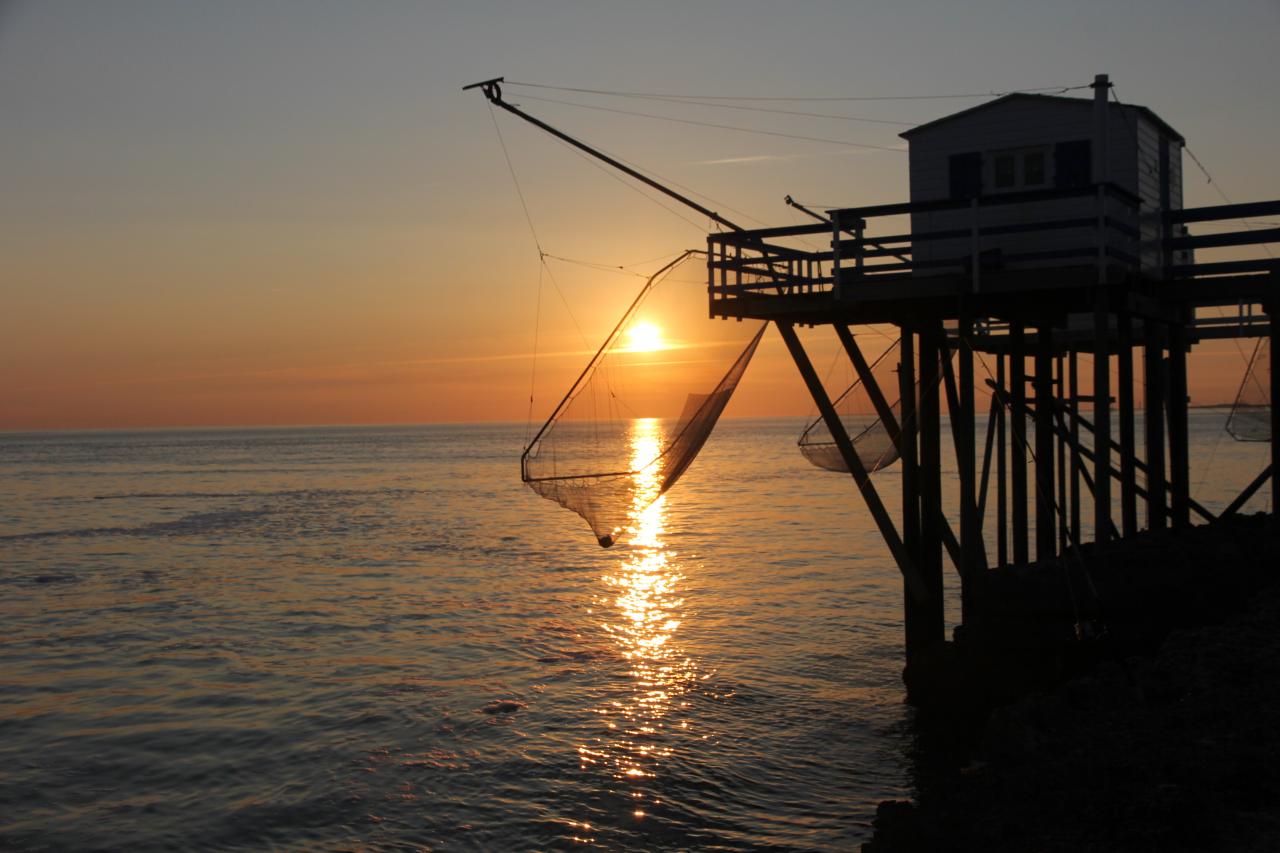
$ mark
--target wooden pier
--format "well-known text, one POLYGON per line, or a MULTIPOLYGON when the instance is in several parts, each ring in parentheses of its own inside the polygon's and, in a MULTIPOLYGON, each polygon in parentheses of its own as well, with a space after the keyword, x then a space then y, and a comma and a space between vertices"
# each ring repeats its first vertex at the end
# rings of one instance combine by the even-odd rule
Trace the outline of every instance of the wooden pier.
MULTIPOLYGON (((1271 259, 1197 262, 1188 256, 1197 250, 1280 241, 1280 229, 1239 227, 1192 237, 1183 226, 1280 215, 1280 201, 1160 211, 1159 277, 1142 268, 1139 199, 1118 185, 1101 182, 1080 187, 830 211, 830 223, 713 234, 708 239, 710 312, 715 317, 763 319, 775 323, 904 579, 907 666, 946 640, 943 603, 944 563, 949 562, 960 582, 963 626, 980 629, 984 611, 982 574, 993 568, 1071 558, 1088 541, 1090 560, 1105 560, 1108 549, 1138 534, 1218 520, 1189 494, 1187 364, 1200 340, 1233 337, 1271 337, 1271 400, 1276 399, 1276 313, 1280 308, 1280 262, 1271 259), (900 450, 901 519, 892 519, 879 492, 886 480, 870 478, 801 341, 797 326, 832 327, 900 450), (859 327, 892 323, 901 333, 898 389, 880 388, 858 346, 859 327), (1095 215, 986 225, 1001 206, 1065 202, 1092 204, 1095 215), (1076 243, 1021 255, 985 249, 992 237, 1074 234, 1076 243), (948 507, 940 477, 942 448, 948 440, 953 444, 960 484, 948 507), (913 261, 931 242, 969 241, 970 252, 945 260, 913 261), (953 218, 944 230, 895 229, 893 224, 944 213, 953 218), (992 405, 980 427, 974 392, 976 376, 992 390, 992 405), (822 251, 796 247, 797 239, 829 241, 822 251), (1233 317, 1202 316, 1201 309, 1229 307, 1233 317), (1082 373, 1080 355, 1092 356, 1092 369, 1082 373), (1138 400, 1146 404, 1139 438, 1138 400), (951 436, 944 436, 943 394, 951 436), (897 416, 886 401, 900 397, 897 416), (959 518, 957 533, 946 518, 959 518)), ((1279 504, 1277 421, 1271 420, 1271 463, 1223 514, 1232 514, 1269 479, 1273 508, 1279 504)))

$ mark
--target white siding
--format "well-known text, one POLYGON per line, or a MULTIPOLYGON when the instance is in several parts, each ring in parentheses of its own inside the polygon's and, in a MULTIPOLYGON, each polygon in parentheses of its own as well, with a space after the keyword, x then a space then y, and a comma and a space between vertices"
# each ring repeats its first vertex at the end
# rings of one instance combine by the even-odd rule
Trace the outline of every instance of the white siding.
MULTIPOLYGON (((950 155, 977 151, 983 153, 1038 146, 1049 146, 1048 187, 1053 187, 1052 146, 1062 142, 1093 139, 1093 101, 1086 99, 1014 98, 945 121, 910 136, 910 197, 913 202, 947 199, 950 194, 950 155)), ((1118 201, 1109 202, 1107 214, 1140 231, 1140 246, 1121 236, 1115 244, 1131 254, 1140 255, 1143 269, 1154 270, 1158 265, 1160 189, 1159 147, 1165 131, 1135 108, 1109 105, 1107 143, 1107 179, 1141 198, 1142 218, 1118 201)), ((992 207, 980 213, 983 226, 1096 216, 1096 201, 1083 198, 992 207)), ((980 249, 1000 249, 1006 254, 1057 250, 1091 245, 1097 237, 1091 229, 1066 229, 1022 235, 1002 235, 985 238, 980 249)), ((915 260, 922 262, 968 257, 973 249, 969 239, 923 242, 914 247, 915 260)), ((971 227, 970 211, 944 211, 912 216, 913 232, 971 227)), ((1175 142, 1170 170, 1171 192, 1180 207, 1180 149, 1175 142)), ((1032 266, 1088 263, 1089 259, 1035 262, 1032 266)))

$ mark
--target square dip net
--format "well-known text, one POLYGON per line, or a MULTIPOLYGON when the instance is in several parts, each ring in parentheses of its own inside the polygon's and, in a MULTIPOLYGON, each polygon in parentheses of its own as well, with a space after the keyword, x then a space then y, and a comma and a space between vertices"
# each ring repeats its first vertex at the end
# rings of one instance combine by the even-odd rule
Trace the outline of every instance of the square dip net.
MULTIPOLYGON (((889 466, 900 457, 894 437, 878 415, 868 390, 856 377, 845 391, 832 401, 849 436, 860 461, 869 473, 889 466)), ((829 471, 849 473, 850 469, 838 448, 822 416, 818 415, 807 424, 798 441, 799 449, 806 459, 815 466, 829 471)), ((896 420, 902 420, 896 392, 898 384, 895 370, 900 339, 892 342, 870 365, 870 370, 882 392, 887 392, 886 401, 896 420)))
POLYGON ((766 323, 709 319, 705 253, 687 252, 648 279, 636 299, 522 455, 522 480, 539 494, 577 513, 587 521, 601 546, 610 547, 636 528, 642 513, 676 483, 696 457, 728 403, 760 341, 766 323))

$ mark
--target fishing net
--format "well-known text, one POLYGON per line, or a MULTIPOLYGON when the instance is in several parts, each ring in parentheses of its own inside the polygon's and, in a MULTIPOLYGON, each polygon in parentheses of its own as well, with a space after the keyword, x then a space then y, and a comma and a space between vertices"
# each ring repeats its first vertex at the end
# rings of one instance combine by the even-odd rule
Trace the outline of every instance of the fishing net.
MULTIPOLYGON (((867 389, 857 378, 832 403, 850 437, 859 459, 869 473, 892 464, 899 456, 893 436, 878 415, 867 389)), ((849 469, 821 415, 807 424, 798 442, 801 452, 809 462, 820 468, 831 471, 849 473, 849 469)), ((898 383, 894 369, 899 342, 895 340, 870 365, 871 372, 888 402, 895 419, 901 420, 896 392, 898 383)))
POLYGON ((765 323, 708 319, 705 254, 690 251, 648 279, 636 299, 522 456, 522 478, 535 492, 583 516, 604 548, 615 544, 637 527, 642 514, 683 475, 709 436, 739 382, 763 334, 765 323))
POLYGON ((1260 338, 1256 346, 1227 422, 1226 429, 1237 441, 1270 441, 1271 433, 1271 398, 1270 393, 1271 371, 1270 342, 1268 338, 1260 338))

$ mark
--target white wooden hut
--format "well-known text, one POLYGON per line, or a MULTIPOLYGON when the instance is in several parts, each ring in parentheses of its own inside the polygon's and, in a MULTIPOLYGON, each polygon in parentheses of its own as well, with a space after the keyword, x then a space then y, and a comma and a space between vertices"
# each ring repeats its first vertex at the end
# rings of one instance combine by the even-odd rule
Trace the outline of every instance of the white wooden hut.
POLYGON ((912 203, 969 201, 968 207, 916 210, 912 215, 913 259, 917 275, 955 272, 957 264, 968 270, 976 257, 981 270, 1096 265, 1161 278, 1164 260, 1159 245, 1161 211, 1182 208, 1182 136, 1148 108, 1110 102, 1106 75, 1095 78, 1095 99, 1016 93, 937 119, 901 134, 909 143, 910 197, 912 203), (1035 228, 1036 223, 1055 223, 1049 227, 1035 228))

